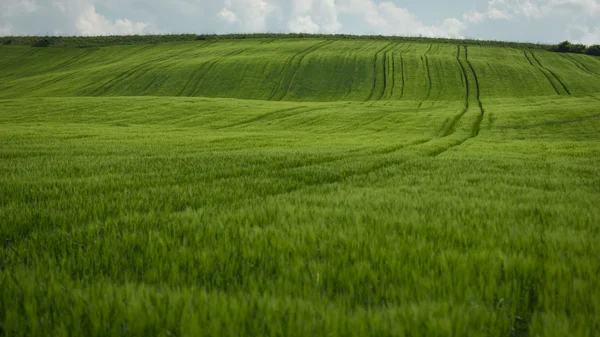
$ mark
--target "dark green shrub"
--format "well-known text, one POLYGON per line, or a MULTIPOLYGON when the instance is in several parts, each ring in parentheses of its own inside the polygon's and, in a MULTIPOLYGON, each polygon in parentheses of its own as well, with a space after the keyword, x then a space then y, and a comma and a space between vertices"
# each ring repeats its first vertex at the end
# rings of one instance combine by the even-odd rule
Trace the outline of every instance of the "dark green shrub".
POLYGON ((600 56, 600 45, 592 45, 588 47, 586 53, 588 55, 596 56, 600 56))
POLYGON ((586 52, 587 48, 587 46, 582 44, 571 44, 569 53, 576 53, 583 54, 586 52))
POLYGON ((571 43, 568 41, 563 41, 557 45, 555 50, 552 51, 555 51, 564 53, 568 53, 570 51, 571 47, 571 43))
POLYGON ((37 42, 32 45, 35 47, 48 47, 52 45, 53 43, 53 41, 51 39, 47 38, 43 38, 37 41, 37 42))

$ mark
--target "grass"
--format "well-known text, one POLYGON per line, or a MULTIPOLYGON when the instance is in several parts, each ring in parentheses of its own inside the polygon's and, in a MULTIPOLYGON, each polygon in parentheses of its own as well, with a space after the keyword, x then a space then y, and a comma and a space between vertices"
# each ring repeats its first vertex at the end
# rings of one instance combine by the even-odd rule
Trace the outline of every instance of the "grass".
POLYGON ((504 48, 372 41, 295 40, 291 41, 192 42, 168 45, 111 47, 94 50, 1 47, 0 98, 0 335, 13 336, 229 336, 252 335, 293 336, 594 336, 600 328, 600 207, 600 89, 593 79, 600 70, 600 62, 592 57, 504 48))

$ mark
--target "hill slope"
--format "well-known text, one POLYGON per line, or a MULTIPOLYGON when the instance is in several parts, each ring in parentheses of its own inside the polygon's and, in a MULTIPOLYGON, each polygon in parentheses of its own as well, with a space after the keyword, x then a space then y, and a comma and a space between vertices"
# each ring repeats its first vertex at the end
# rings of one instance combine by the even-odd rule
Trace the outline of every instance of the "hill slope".
POLYGON ((0 47, 0 336, 516 336, 595 336, 600 329, 600 102, 599 58, 505 48, 352 40, 275 40, 196 42, 89 49, 0 47))
POLYGON ((340 100, 358 101, 377 100, 463 100, 466 95, 477 96, 481 98, 565 95, 583 95, 600 91, 600 58, 588 56, 485 46, 467 46, 363 40, 275 40, 170 43, 155 45, 73 49, 8 46, 0 47, 0 97, 44 96, 195 96, 271 100, 335 101, 340 100))

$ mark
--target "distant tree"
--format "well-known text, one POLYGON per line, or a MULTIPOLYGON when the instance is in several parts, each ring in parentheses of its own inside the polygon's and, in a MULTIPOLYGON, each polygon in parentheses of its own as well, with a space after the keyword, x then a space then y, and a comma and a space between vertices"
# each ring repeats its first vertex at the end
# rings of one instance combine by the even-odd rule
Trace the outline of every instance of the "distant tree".
POLYGON ((32 45, 35 47, 48 47, 53 44, 53 43, 52 39, 48 38, 43 38, 37 41, 37 42, 32 45))
POLYGON ((587 50, 587 46, 582 44, 573 44, 568 41, 563 41, 557 45, 551 46, 548 50, 555 52, 568 53, 572 53, 585 54, 587 50))
POLYGON ((572 53, 585 54, 587 49, 587 46, 582 44, 571 44, 569 52, 572 53))
POLYGON ((557 45, 555 51, 559 52, 566 53, 570 52, 572 44, 568 41, 563 41, 557 45))
POLYGON ((596 56, 600 56, 600 45, 592 45, 587 48, 586 54, 596 56))

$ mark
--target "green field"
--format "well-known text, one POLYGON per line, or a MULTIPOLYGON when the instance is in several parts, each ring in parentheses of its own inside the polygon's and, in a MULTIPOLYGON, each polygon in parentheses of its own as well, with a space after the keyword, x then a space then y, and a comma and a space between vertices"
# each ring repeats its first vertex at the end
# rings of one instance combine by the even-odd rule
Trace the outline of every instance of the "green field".
POLYGON ((587 336, 600 336, 600 57, 488 46, 335 39, 257 39, 253 40, 202 41, 90 48, 38 48, 0 45, 0 336, 587 336))

